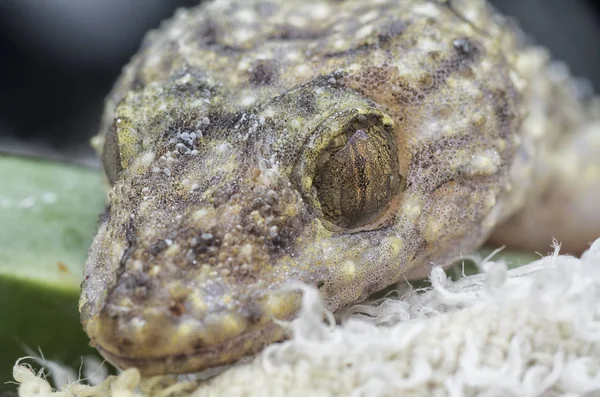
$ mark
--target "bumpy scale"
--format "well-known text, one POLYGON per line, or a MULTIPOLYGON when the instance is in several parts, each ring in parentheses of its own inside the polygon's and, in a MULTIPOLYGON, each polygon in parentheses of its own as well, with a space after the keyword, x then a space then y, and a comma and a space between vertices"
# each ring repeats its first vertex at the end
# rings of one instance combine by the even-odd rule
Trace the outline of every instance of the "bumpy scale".
POLYGON ((239 1, 223 0, 180 11, 157 31, 150 32, 108 97, 101 131, 95 142, 111 187, 108 208, 89 252, 80 302, 82 322, 92 342, 107 359, 121 367, 137 366, 143 374, 190 372, 232 362, 286 336, 274 319, 292 319, 299 305, 299 294, 285 286, 295 280, 318 286, 329 309, 341 308, 403 278, 427 275, 432 263, 444 265, 481 245, 503 221, 494 238, 544 250, 552 235, 562 238, 572 251, 581 249, 600 232, 598 215, 600 162, 596 157, 600 132, 598 110, 593 98, 580 98, 572 80, 562 71, 549 65, 545 51, 529 45, 519 31, 481 1, 389 0, 306 1, 302 0, 239 1))

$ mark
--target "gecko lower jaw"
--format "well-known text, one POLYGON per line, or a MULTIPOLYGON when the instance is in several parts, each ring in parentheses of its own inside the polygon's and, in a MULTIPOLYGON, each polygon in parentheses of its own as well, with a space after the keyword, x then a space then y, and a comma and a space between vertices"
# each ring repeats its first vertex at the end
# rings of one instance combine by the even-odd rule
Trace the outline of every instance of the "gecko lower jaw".
POLYGON ((144 357, 137 357, 115 353, 100 346, 96 346, 101 355, 114 365, 120 368, 126 368, 135 367, 142 375, 149 376, 167 374, 179 374, 197 372, 207 369, 237 362, 240 358, 254 354, 261 350, 265 344, 279 341, 285 338, 286 330, 272 321, 261 327, 219 344, 210 346, 206 346, 198 349, 160 356, 144 357))
POLYGON ((282 290, 274 290, 270 292, 240 300, 229 308, 216 311, 207 311, 203 314, 193 312, 188 304, 187 309, 156 304, 128 308, 111 303, 105 305, 99 316, 84 323, 84 328, 91 338, 91 344, 110 362, 120 368, 136 367, 142 375, 150 375, 198 372, 208 368, 234 363, 242 358, 256 353, 267 345, 286 338, 286 329, 277 323, 278 320, 288 321, 294 317, 299 307, 301 295, 298 291, 282 290))

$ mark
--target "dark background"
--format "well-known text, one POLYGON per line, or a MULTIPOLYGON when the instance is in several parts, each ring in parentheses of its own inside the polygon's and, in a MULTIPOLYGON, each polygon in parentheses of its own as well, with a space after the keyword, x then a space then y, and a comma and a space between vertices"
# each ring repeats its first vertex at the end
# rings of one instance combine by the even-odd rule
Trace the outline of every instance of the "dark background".
MULTIPOLYGON (((78 161, 93 161, 88 143, 89 138, 96 132, 103 106, 103 100, 124 65, 136 50, 145 31, 158 25, 162 19, 169 17, 177 7, 194 5, 199 0, 0 0, 0 151, 35 153, 78 161)), ((565 60, 575 76, 588 78, 596 92, 600 92, 600 4, 592 0, 493 0, 493 4, 504 13, 515 17, 536 42, 549 47, 556 59, 565 60)))

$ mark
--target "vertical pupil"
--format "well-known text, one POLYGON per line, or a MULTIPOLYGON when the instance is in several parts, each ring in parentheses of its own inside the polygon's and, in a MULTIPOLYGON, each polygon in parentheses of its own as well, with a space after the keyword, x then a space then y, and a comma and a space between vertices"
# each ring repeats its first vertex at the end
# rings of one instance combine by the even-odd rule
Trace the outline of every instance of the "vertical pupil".
POLYGON ((343 228, 357 228, 375 220, 387 209, 398 182, 398 169, 395 150, 386 131, 376 125, 359 128, 353 128, 347 133, 333 139, 328 148, 323 151, 319 156, 313 184, 324 215, 328 220, 343 228))

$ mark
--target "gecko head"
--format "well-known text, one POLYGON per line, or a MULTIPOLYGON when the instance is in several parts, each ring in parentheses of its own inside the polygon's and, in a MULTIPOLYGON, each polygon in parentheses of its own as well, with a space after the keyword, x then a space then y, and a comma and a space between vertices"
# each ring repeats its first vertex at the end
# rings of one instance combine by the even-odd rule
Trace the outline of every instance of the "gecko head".
POLYGON ((289 92, 253 109, 229 114, 206 113, 174 131, 158 135, 155 142, 131 156, 128 135, 132 122, 118 118, 105 138, 103 156, 106 173, 113 184, 108 209, 89 253, 80 306, 85 330, 101 353, 119 367, 137 366, 143 373, 187 372, 231 362, 285 336, 284 331, 274 320, 291 320, 299 308, 300 294, 285 288, 289 281, 307 282, 321 288, 331 309, 361 298, 376 288, 368 280, 382 278, 381 270, 374 272, 368 268, 400 251, 399 241, 390 229, 404 185, 393 120, 373 102, 352 90, 322 86, 322 80, 289 92), (393 240, 380 239, 384 234, 393 240))
POLYGON ((502 142, 500 124, 515 118, 502 113, 482 124, 480 114, 493 114, 495 99, 478 97, 478 114, 470 114, 473 100, 459 91, 431 91, 426 101, 424 91, 407 89, 419 82, 398 75, 398 69, 374 67, 356 74, 335 71, 249 106, 224 105, 229 97, 214 93, 205 101, 195 88, 190 99, 188 89, 152 86, 124 98, 114 110, 114 121, 102 140, 103 164, 111 184, 110 205, 90 249, 80 302, 83 326, 100 353, 120 367, 136 366, 145 374, 192 372, 234 361, 286 336, 275 320, 293 319, 300 305, 300 294, 284 287, 292 280, 317 286, 330 310, 359 300, 407 274, 425 275, 431 262, 445 262, 480 243, 500 216, 495 205, 507 172, 504 162, 515 153, 510 142, 502 142), (380 91, 373 82, 379 81, 390 90, 380 91), (445 117, 443 129, 437 121, 445 117), (448 102, 466 105, 449 107, 448 102))

